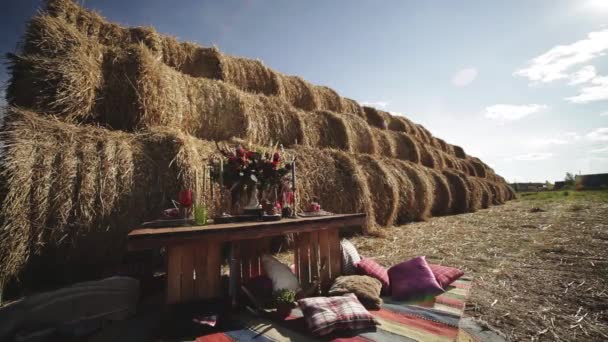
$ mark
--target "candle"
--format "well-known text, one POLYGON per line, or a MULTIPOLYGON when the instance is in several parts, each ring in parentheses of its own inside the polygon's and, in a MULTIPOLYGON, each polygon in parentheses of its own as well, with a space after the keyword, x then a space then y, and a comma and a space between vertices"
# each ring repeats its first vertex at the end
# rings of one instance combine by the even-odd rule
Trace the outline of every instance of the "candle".
POLYGON ((220 169, 219 173, 220 179, 220 188, 223 188, 223 159, 224 158, 220 157, 220 169))
POLYGON ((202 188, 200 196, 202 202, 203 201, 204 203, 204 198, 206 194, 206 176, 207 170, 206 165, 203 165, 203 173, 202 188))

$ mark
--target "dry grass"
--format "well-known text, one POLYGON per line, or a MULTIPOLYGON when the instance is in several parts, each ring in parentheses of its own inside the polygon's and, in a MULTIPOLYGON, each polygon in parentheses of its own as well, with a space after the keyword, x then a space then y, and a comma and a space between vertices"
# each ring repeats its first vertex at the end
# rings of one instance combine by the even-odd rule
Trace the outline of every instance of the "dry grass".
POLYGON ((386 238, 356 237, 352 240, 363 255, 377 258, 381 264, 390 265, 418 255, 426 255, 429 261, 461 268, 475 280, 465 314, 487 321, 515 341, 604 341, 608 339, 608 260, 606 253, 608 246, 608 197, 590 192, 575 196, 557 196, 538 201, 530 201, 529 197, 475 213, 431 219, 427 222, 414 223, 387 230, 386 238), (531 213, 530 208, 541 206, 546 212, 531 213))

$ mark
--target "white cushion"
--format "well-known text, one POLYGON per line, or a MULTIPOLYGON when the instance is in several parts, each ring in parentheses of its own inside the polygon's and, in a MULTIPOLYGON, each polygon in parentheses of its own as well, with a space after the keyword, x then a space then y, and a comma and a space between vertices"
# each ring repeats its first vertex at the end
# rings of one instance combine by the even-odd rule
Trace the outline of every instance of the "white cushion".
POLYGON ((262 264, 267 276, 272 280, 273 287, 273 291, 283 289, 287 289, 292 290, 296 292, 300 290, 300 288, 297 277, 295 275, 288 266, 282 263, 275 258, 269 255, 262 255, 262 264))
POLYGON ((340 243, 342 252, 342 275, 350 275, 355 273, 355 264, 362 260, 356 248, 350 241, 346 239, 342 239, 340 243))

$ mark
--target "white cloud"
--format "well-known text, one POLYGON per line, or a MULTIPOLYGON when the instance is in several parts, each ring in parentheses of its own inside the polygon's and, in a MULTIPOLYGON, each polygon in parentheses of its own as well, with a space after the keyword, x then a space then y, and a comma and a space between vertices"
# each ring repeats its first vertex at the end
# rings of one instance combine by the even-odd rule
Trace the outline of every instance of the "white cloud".
POLYGON ((608 76, 599 76, 601 77, 596 77, 590 81, 590 83, 582 87, 579 92, 579 95, 571 97, 566 98, 566 101, 579 104, 583 104, 591 102, 608 100, 608 76))
POLYGON ((547 83, 568 77, 567 70, 576 65, 585 63, 604 54, 608 49, 608 30, 601 30, 603 31, 591 32, 588 34, 586 39, 579 40, 569 45, 559 45, 554 47, 545 53, 533 59, 528 63, 528 67, 516 71, 514 75, 528 78, 530 81, 547 83))
POLYGON ((569 139, 577 140, 581 139, 581 136, 576 132, 568 132, 564 133, 564 136, 569 139))
POLYGON ((569 76, 570 81, 569 84, 572 85, 577 85, 589 82, 590 81, 596 77, 597 73, 595 67, 591 65, 589 65, 582 68, 578 71, 574 73, 569 76))
POLYGON ((466 86, 472 82, 477 78, 478 72, 476 68, 465 68, 455 73, 452 77, 452 84, 458 87, 462 87, 466 86))
POLYGON ((602 127, 594 130, 590 132, 586 135, 586 138, 593 141, 608 141, 608 127, 602 127))
POLYGON ((606 112, 601 113, 598 115, 603 116, 608 116, 608 111, 606 112))
POLYGON ((485 117, 492 119, 504 121, 512 121, 521 119, 527 116, 546 109, 549 108, 545 105, 534 104, 522 105, 497 104, 487 107, 485 110, 485 117))
POLYGON ((520 155, 510 158, 506 159, 509 161, 511 160, 522 161, 534 161, 550 159, 553 155, 553 153, 550 153, 546 152, 544 153, 531 153, 520 155))
POLYGON ((569 141, 564 139, 554 138, 536 138, 529 141, 529 145, 537 146, 558 145, 562 145, 569 144, 569 141))
POLYGON ((373 107, 386 108, 390 103, 391 102, 385 101, 374 101, 376 102, 370 101, 364 101, 360 103, 363 106, 373 107))
POLYGON ((608 146, 605 147, 596 149, 589 151, 592 153, 607 153, 608 151, 608 146))

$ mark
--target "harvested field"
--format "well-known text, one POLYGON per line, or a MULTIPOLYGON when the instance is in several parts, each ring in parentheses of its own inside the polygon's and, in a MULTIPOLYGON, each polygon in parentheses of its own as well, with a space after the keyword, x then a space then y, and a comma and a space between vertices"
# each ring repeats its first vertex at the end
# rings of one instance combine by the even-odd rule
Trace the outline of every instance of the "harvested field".
POLYGON ((418 255, 426 255, 430 262, 460 267, 474 279, 471 297, 467 303, 466 314, 485 321, 515 341, 606 341, 608 337, 608 261, 606 253, 608 249, 608 191, 571 192, 566 196, 561 192, 530 194, 501 206, 462 215, 434 218, 426 222, 414 223, 386 230, 386 238, 356 237, 352 240, 363 255, 376 258, 381 264, 391 265, 418 255), (542 212, 530 212, 533 207, 539 207, 542 212))

